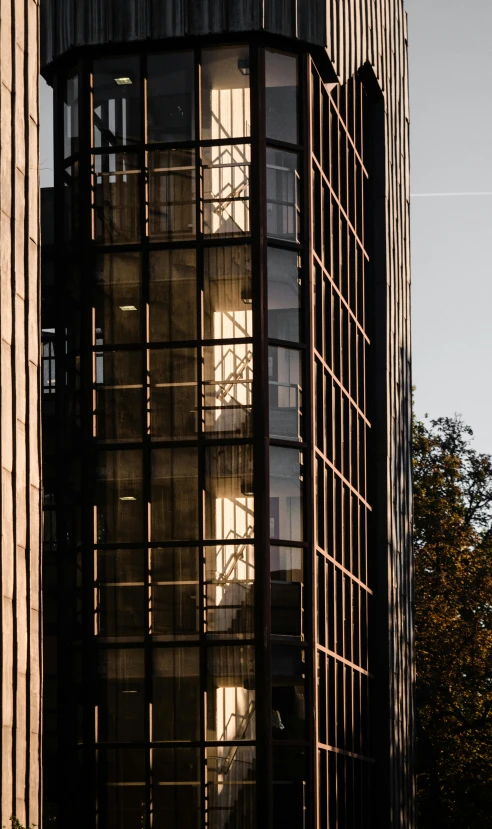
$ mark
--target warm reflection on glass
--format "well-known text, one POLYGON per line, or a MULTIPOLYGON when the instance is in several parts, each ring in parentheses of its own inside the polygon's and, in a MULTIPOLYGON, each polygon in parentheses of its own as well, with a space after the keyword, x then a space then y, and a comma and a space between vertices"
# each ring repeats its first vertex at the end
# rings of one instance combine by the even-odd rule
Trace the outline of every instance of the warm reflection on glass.
POLYGON ((299 225, 299 185, 298 156, 294 153, 269 148, 266 153, 267 171, 267 230, 268 236, 294 242, 298 241, 299 225))
POLYGON ((232 48, 213 48, 202 51, 202 139, 223 139, 245 137, 250 135, 250 79, 249 48, 245 46, 236 46, 232 48))
POLYGON ((300 338, 301 277, 300 260, 298 253, 268 246, 268 334, 270 338, 298 342, 300 338))
POLYGON ((242 638, 254 635, 254 547, 248 544, 234 545, 222 545, 205 547, 206 587, 205 614, 206 618, 206 632, 212 638, 242 638))
POLYGON ((194 136, 194 61, 192 52, 174 52, 147 56, 147 126, 149 143, 158 142, 174 142, 192 140, 194 136))
POLYGON ((228 540, 253 538, 254 532, 253 461, 252 446, 248 445, 222 446, 211 447, 206 450, 205 513, 205 537, 209 539, 214 538, 228 540))
POLYGON ((207 649, 207 694, 206 698, 207 714, 207 740, 213 741, 255 740, 255 696, 254 685, 255 669, 254 646, 233 645, 235 646, 215 646, 207 649))
POLYGON ((197 748, 157 748, 152 750, 152 808, 154 825, 164 827, 168 829, 197 829, 201 826, 200 811, 200 753, 197 748))
POLYGON ((125 56, 94 61, 93 92, 94 148, 108 148, 135 143, 141 138, 140 102, 141 98, 139 58, 125 56))
POLYGON ((228 436, 248 437, 252 430, 253 349, 252 344, 218 344, 203 348, 203 406, 205 431, 228 436))
POLYGON ((153 649, 153 693, 152 716, 152 741, 193 741, 199 739, 200 729, 200 704, 199 650, 193 647, 189 648, 177 648, 153 649))
POLYGON ((98 255, 96 264, 95 309, 96 340, 102 345, 119 344, 130 344, 140 342, 142 329, 141 286, 141 259, 138 253, 116 253, 98 255))
POLYGON ((156 548, 151 550, 152 618, 152 632, 155 638, 164 640, 189 639, 197 638, 199 630, 199 574, 198 547, 188 548, 156 548))
POLYGON ((119 154, 94 155, 94 170, 93 174, 95 193, 94 199, 95 207, 95 241, 106 244, 117 244, 137 242, 140 238, 140 217, 139 208, 140 202, 139 193, 140 171, 136 154, 119 154))
POLYGON ((150 341, 159 342, 196 340, 197 334, 196 303, 196 254, 194 250, 163 250, 165 251, 150 251, 150 341))
POLYGON ((224 339, 247 338, 252 336, 252 279, 251 248, 247 246, 226 246, 228 247, 206 248, 204 252, 204 338, 209 339, 224 339))
POLYGON ((252 746, 219 746, 206 749, 207 780, 208 824, 209 829, 224 829, 228 826, 241 826, 241 829, 257 829, 256 812, 256 748, 252 746))
POLYGON ((303 637, 304 565, 304 552, 303 548, 272 546, 270 552, 271 596, 271 629, 273 635, 303 637))
POLYGON ((142 376, 143 372, 142 353, 138 351, 105 351, 96 353, 95 366, 96 417, 96 433, 99 438, 107 440, 141 440, 143 435, 143 391, 142 376))
POLYGON ((195 180, 195 154, 192 149, 154 151, 149 154, 149 235, 151 239, 175 239, 179 240, 193 238, 195 234, 196 220, 195 203, 196 199, 195 180))
POLYGON ((97 462, 95 495, 96 503, 97 543, 128 543, 144 540, 142 470, 142 453, 135 450, 116 450, 99 453, 97 462))
POLYGON ((203 175, 203 217, 205 235, 230 236, 249 234, 249 170, 251 158, 250 144, 229 146, 205 147, 202 151, 203 175))
POLYGON ((303 536, 302 515, 302 479, 302 454, 298 450, 272 446, 270 450, 270 538, 294 541, 302 541, 303 536))
POLYGON ((298 124, 297 103, 297 57, 270 51, 265 51, 266 106, 266 136, 270 138, 289 143, 297 143, 298 124))
POLYGON ((97 593, 97 631, 100 636, 109 639, 142 639, 148 628, 148 610, 146 604, 147 599, 144 584, 146 564, 146 551, 137 550, 98 550, 96 575, 97 593))
POLYGON ((145 698, 144 693, 144 649, 99 649, 99 686, 98 719, 98 737, 101 742, 136 742, 144 739, 145 698))
POLYGON ((179 348, 181 349, 150 350, 150 428, 152 437, 166 439, 196 438, 197 428, 197 364, 196 349, 179 348))
POLYGON ((270 436, 279 438, 301 440, 301 396, 302 392, 301 369, 301 356, 299 351, 274 346, 270 346, 268 350, 269 407, 270 436))
POLYGON ((198 450, 191 449, 157 449, 152 452, 151 520, 151 539, 156 542, 198 538, 198 450))

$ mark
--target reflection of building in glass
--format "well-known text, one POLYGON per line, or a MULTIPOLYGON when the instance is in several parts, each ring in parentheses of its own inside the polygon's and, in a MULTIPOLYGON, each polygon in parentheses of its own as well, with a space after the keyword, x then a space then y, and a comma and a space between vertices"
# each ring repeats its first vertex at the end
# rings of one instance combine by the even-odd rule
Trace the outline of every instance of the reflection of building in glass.
POLYGON ((315 3, 293 31, 290 4, 274 26, 274 1, 268 0, 263 34, 251 16, 233 25, 226 38, 192 5, 182 30, 142 30, 131 46, 114 33, 79 31, 76 18, 69 43, 45 3, 46 74, 54 84, 56 145, 54 289, 44 307, 46 428, 54 431, 54 451, 46 456, 47 516, 56 516, 59 535, 47 597, 46 649, 54 700, 46 703, 45 812, 70 825, 114 829, 305 829, 323 827, 381 827, 412 825, 411 594, 408 467, 410 389, 405 318, 408 289, 404 242, 408 219, 406 169, 385 180, 385 127, 390 149, 407 150, 404 101, 394 111, 384 104, 380 84, 402 91, 403 79, 371 70, 360 42, 358 63, 329 62, 325 50, 325 3, 315 3), (400 209, 389 214, 389 193, 401 199, 400 209))

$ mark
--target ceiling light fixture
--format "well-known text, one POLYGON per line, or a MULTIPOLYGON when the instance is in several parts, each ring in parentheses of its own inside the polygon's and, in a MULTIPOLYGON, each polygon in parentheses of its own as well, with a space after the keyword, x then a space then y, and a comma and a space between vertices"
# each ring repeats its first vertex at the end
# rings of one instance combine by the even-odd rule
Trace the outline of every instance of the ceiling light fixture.
POLYGON ((136 497, 132 496, 123 496, 118 500, 123 501, 135 501, 137 500, 136 497))
POLYGON ((137 307, 133 305, 122 305, 124 306, 119 306, 121 311, 137 311, 137 307))
POLYGON ((131 85, 134 83, 133 82, 130 77, 125 76, 121 76, 123 77, 114 78, 116 84, 119 85, 131 85))

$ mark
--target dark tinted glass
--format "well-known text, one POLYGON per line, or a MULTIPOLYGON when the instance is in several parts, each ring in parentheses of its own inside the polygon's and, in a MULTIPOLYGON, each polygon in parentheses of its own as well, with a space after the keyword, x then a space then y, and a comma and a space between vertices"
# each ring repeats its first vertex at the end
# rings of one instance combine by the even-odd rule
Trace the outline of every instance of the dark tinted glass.
POLYGON ((270 138, 290 143, 297 143, 298 128, 297 107, 297 57, 275 52, 265 51, 266 100, 266 136, 270 138))
POLYGON ((149 56, 147 89, 148 95, 148 142, 172 142, 192 140, 194 136, 194 64, 192 51, 149 56))
POLYGON ((141 100, 139 58, 122 55, 121 57, 98 60, 94 61, 93 100, 94 134, 94 146, 98 148, 107 147, 107 148, 134 143, 141 139, 141 121, 140 112, 141 100))

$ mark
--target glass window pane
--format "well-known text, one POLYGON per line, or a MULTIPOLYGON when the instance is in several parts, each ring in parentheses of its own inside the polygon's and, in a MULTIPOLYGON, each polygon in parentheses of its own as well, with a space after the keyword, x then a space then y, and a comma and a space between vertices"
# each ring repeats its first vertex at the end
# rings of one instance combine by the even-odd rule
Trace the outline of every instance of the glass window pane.
POLYGON ((233 646, 210 647, 207 652, 208 671, 207 676, 207 695, 206 699, 207 711, 207 740, 216 741, 254 740, 256 731, 255 724, 255 669, 254 646, 233 646))
POLYGON ((196 221, 195 154, 192 149, 156 151, 149 154, 149 235, 152 240, 189 239, 195 236, 196 221))
POLYGON ((197 362, 196 349, 186 349, 150 350, 150 424, 152 437, 166 439, 196 437, 197 431, 197 362))
POLYGON ((64 169, 62 174, 63 180, 63 194, 65 211, 64 216, 65 244, 69 249, 73 244, 77 240, 79 233, 79 163, 77 160, 72 166, 68 166, 64 169))
POLYGON ((109 639, 113 638, 129 640, 142 639, 148 631, 148 625, 147 592, 143 585, 122 585, 101 585, 98 589, 98 603, 97 607, 98 625, 97 629, 99 636, 109 639))
POLYGON ((251 248, 247 246, 232 246, 226 247, 204 249, 204 339, 228 339, 253 337, 251 248))
POLYGON ((151 251, 150 256, 150 341, 157 342, 196 340, 197 336, 196 303, 196 254, 194 250, 171 250, 167 251, 151 251))
POLYGON ((253 460, 252 446, 248 445, 242 446, 222 446, 212 447, 206 450, 205 516, 205 537, 228 540, 252 538, 254 534, 253 460))
POLYGON ((285 547, 278 547, 272 546, 270 553, 271 593, 271 622, 272 634, 290 636, 301 637, 303 632, 304 557, 304 552, 303 548, 285 547))
POLYGON ((142 470, 142 453, 134 450, 122 451, 99 452, 97 464, 95 493, 97 524, 97 543, 125 543, 146 541, 146 531, 144 525, 142 470))
POLYGON ((268 350, 269 400, 270 436, 279 438, 301 440, 301 402, 302 386, 301 373, 302 369, 300 352, 292 349, 270 346, 268 350))
POLYGON ((300 315, 301 301, 300 278, 301 272, 299 264, 299 258, 296 252, 268 247, 268 333, 270 338, 298 342, 300 338, 300 315))
POLYGON ((294 541, 302 541, 303 536, 302 515, 302 453, 296 450, 278 447, 270 447, 270 538, 294 541))
POLYGON ((307 771, 306 748, 293 748, 284 746, 278 747, 273 747, 273 829, 282 829, 286 826, 305 827, 307 803, 306 797, 307 787, 307 771))
MULTIPOLYGON (((208 822, 209 829, 223 829, 227 826, 241 826, 241 829, 257 829, 256 810, 256 776, 255 772, 256 748, 252 746, 217 746, 206 749, 207 778, 208 822)), ((293 825, 287 821, 282 828, 293 825)))
POLYGON ((126 253, 124 254, 106 254, 97 256, 95 296, 95 311, 96 339, 101 345, 118 344, 128 344, 140 342, 142 334, 141 275, 140 254, 126 253))
POLYGON ((177 648, 155 649, 153 653, 153 667, 152 741, 192 741, 200 739, 200 688, 199 665, 199 649, 194 648, 177 648))
POLYGON ((143 436, 143 387, 142 380, 143 370, 142 353, 138 351, 106 351, 96 353, 95 369, 96 413, 96 433, 99 438, 106 440, 141 440, 143 436))
POLYGON ((193 639, 197 637, 199 629, 199 577, 198 548, 160 548, 151 550, 152 562, 152 634, 160 639, 193 639))
POLYGON ((101 549, 97 551, 97 579, 100 584, 121 584, 136 583, 143 584, 144 582, 146 567, 146 552, 141 549, 129 550, 125 549, 109 550, 101 549))
POLYGON ((253 353, 253 346, 249 344, 219 344, 203 348, 203 397, 204 427, 205 431, 226 436, 249 437, 252 432, 253 353))
POLYGON ((154 826, 160 826, 166 829, 197 829, 201 826, 200 779, 200 751, 195 748, 160 748, 152 750, 152 806, 154 822, 154 826))
POLYGON ((198 532, 198 454, 196 449, 159 449, 152 452, 152 495, 151 532, 153 541, 170 541, 183 539, 197 539, 198 532))
POLYGON ((105 154, 94 156, 95 208, 95 241, 105 244, 119 244, 137 242, 140 238, 139 190, 140 174, 137 157, 133 154, 105 154))
POLYGON ((194 61, 192 52, 178 52, 148 56, 148 79, 147 83, 148 105, 148 142, 174 142, 194 139, 194 61))
POLYGON ((141 101, 139 58, 126 56, 94 61, 93 95, 94 147, 99 148, 120 146, 138 142, 141 136, 140 101, 141 101))
POLYGON ((297 57, 276 52, 265 51, 266 100, 266 136, 270 138, 290 143, 297 143, 298 137, 297 92, 297 57))
POLYGON ((297 154, 268 148, 267 153, 267 233, 271 237, 298 242, 299 226, 299 183, 298 160, 297 154))
POLYGON ((144 722, 145 708, 144 685, 144 650, 133 649, 100 649, 99 654, 99 692, 98 715, 98 737, 100 741, 121 742, 139 741, 144 739, 144 722))
POLYGON ((304 651, 295 647, 272 645, 272 735, 274 739, 295 740, 302 740, 306 739, 305 726, 305 680, 306 668, 304 651))
POLYGON ((66 79, 63 87, 64 137, 64 156, 66 158, 78 152, 79 148, 79 87, 77 70, 73 70, 66 79))
POLYGON ((223 636, 230 638, 240 638, 254 635, 254 546, 246 544, 239 545, 220 545, 205 547, 206 577, 206 598, 205 602, 206 620, 206 632, 210 638, 223 636))
POLYGON ((249 179, 251 156, 250 144, 231 146, 205 147, 202 151, 204 203, 203 209, 204 235, 233 236, 248 234, 250 230, 249 219, 249 179))
POLYGON ((97 753, 98 789, 98 804, 99 818, 103 825, 109 829, 139 829, 146 821, 146 772, 145 767, 146 751, 139 749, 99 749, 97 753))
POLYGON ((202 51, 202 139, 226 139, 250 136, 250 77, 249 50, 247 46, 236 46, 232 48, 215 48, 202 51))

